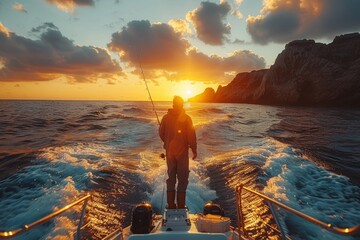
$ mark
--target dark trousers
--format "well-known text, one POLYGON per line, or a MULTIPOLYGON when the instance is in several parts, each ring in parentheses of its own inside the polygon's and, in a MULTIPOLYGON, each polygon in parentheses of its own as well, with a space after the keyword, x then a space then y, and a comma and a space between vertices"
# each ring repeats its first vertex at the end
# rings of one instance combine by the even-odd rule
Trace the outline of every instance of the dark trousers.
POLYGON ((168 179, 166 180, 167 186, 167 191, 175 191, 176 180, 177 182, 178 180, 177 191, 180 192, 186 192, 187 186, 188 186, 189 170, 189 161, 188 150, 184 151, 180 154, 173 154, 168 151, 166 151, 167 162, 168 172, 167 170, 168 175, 168 179))

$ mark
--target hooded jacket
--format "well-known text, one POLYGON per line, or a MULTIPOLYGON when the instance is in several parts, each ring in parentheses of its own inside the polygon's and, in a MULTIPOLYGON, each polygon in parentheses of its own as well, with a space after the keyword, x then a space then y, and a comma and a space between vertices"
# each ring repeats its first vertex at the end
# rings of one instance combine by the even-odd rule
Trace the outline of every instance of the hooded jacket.
POLYGON ((177 156, 181 155, 184 151, 188 151, 189 146, 193 152, 197 152, 197 146, 196 135, 195 130, 193 126, 192 119, 187 115, 183 109, 179 110, 169 109, 167 114, 163 116, 159 129, 159 135, 164 143, 164 147, 169 154, 173 154, 177 156))

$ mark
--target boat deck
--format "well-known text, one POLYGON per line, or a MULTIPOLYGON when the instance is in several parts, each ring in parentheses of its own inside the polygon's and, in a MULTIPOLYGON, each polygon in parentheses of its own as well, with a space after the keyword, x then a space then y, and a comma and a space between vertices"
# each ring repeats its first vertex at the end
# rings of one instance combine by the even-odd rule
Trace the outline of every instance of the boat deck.
POLYGON ((154 220, 154 227, 150 233, 146 234, 132 234, 129 227, 125 228, 123 231, 123 235, 124 239, 135 240, 147 239, 148 240, 163 240, 167 239, 176 240, 185 240, 183 239, 196 240, 200 239, 207 240, 235 240, 239 239, 237 232, 231 231, 229 230, 225 232, 204 232, 200 225, 197 221, 199 220, 199 215, 195 214, 190 214, 187 210, 183 209, 176 209, 172 210, 165 210, 164 217, 161 215, 157 215, 153 218, 154 220), (163 223, 164 219, 165 221, 164 225, 163 223))

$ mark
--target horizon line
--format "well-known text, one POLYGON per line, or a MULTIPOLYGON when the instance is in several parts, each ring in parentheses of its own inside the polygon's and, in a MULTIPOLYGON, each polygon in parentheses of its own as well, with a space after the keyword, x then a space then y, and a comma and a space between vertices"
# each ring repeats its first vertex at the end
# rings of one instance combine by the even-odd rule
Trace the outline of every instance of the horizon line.
MULTIPOLYGON (((109 99, 103 100, 105 99, 29 99, 11 98, 0 98, 0 101, 104 101, 123 102, 151 102, 151 100, 126 100, 112 99, 114 100, 109 99)), ((155 102, 172 102, 172 98, 171 100, 152 100, 155 102)), ((186 102, 188 102, 187 100, 186 102)))

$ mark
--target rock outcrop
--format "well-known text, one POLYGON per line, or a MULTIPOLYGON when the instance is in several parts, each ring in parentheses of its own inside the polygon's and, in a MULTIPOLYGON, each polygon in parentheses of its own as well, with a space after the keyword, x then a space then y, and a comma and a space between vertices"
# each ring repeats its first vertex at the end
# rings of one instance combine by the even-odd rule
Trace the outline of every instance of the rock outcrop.
POLYGON ((206 89, 204 93, 189 99, 189 101, 212 102, 254 103, 259 104, 290 105, 329 106, 353 106, 360 107, 360 33, 353 33, 336 37, 331 44, 316 43, 314 40, 298 40, 288 43, 283 51, 278 56, 274 64, 270 68, 251 72, 239 73, 227 86, 223 87, 219 86, 216 92, 212 89, 206 89))
POLYGON ((196 102, 214 102, 215 98, 215 90, 212 88, 206 88, 204 92, 203 93, 192 98, 191 97, 191 101, 196 102))

